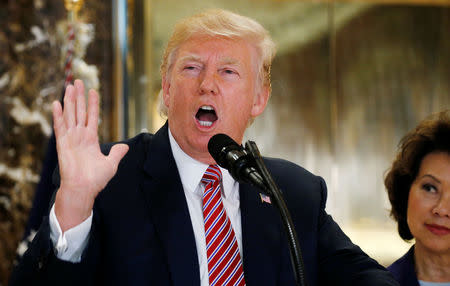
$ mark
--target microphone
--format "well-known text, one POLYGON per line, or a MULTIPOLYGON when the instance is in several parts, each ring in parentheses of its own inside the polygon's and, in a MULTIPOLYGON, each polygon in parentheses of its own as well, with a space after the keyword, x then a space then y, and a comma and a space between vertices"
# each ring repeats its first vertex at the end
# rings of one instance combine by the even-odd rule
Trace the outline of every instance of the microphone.
POLYGON ((228 170, 234 179, 239 182, 247 182, 257 187, 267 195, 273 198, 274 205, 278 208, 289 243, 291 261, 296 281, 296 285, 306 285, 302 255, 295 228, 282 194, 271 177, 260 155, 255 143, 251 141, 246 143, 246 150, 231 138, 224 134, 217 134, 212 136, 208 143, 208 150, 218 165, 228 170))
POLYGON ((217 163, 220 166, 228 170, 232 176, 236 181, 250 183, 264 190, 268 190, 262 177, 257 170, 255 161, 253 157, 247 153, 245 149, 226 134, 217 134, 212 136, 208 143, 208 151, 217 163))

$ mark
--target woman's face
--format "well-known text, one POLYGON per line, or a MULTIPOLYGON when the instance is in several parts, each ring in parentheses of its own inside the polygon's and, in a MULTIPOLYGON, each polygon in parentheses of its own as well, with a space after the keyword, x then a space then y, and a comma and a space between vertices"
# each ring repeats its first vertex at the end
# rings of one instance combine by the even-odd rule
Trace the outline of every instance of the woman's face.
POLYGON ((417 246, 422 247, 432 252, 437 252, 441 254, 450 254, 450 154, 441 152, 427 154, 422 160, 418 174, 411 186, 409 194, 407 214, 407 222, 413 236, 415 237, 417 246))

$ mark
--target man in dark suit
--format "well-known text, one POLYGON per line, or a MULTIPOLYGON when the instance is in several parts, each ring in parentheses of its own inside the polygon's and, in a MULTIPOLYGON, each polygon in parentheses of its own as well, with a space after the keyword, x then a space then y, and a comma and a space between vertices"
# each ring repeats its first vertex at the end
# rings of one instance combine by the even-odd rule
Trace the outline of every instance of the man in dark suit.
MULTIPOLYGON (((161 68, 162 82, 161 99, 169 121, 154 135, 142 134, 119 144, 109 144, 99 148, 97 134, 98 94, 90 90, 87 114, 84 99, 84 88, 81 80, 66 89, 64 112, 58 102, 53 104, 54 124, 59 160, 60 182, 53 206, 30 247, 17 268, 11 280, 12 285, 38 284, 49 285, 295 285, 287 244, 278 215, 268 200, 261 197, 258 191, 249 185, 236 183, 226 170, 219 168, 207 150, 207 143, 214 134, 225 133, 241 144, 246 127, 264 110, 270 95, 270 69, 275 47, 266 30, 254 20, 224 10, 210 10, 184 20, 177 25, 167 47, 161 68)), ((308 285, 397 285, 388 272, 354 245, 325 211, 326 189, 324 181, 296 165, 280 159, 265 159, 265 163, 283 192, 300 240, 308 285)))

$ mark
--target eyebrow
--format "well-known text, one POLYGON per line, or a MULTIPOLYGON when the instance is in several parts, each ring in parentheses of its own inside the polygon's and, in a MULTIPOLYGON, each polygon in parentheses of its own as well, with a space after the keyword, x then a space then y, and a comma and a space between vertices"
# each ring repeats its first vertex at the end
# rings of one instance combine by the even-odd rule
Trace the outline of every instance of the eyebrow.
POLYGON ((426 174, 422 176, 421 177, 421 178, 428 177, 429 177, 436 181, 440 184, 442 182, 434 176, 430 174, 426 174))
POLYGON ((238 65, 240 65, 238 60, 233 58, 227 57, 228 58, 223 58, 225 59, 221 60, 222 64, 238 65))
MULTIPOLYGON (((179 62, 184 63, 188 61, 193 61, 202 62, 201 57, 195 54, 191 54, 184 56, 179 59, 179 62)), ((240 64, 238 60, 230 57, 227 57, 220 60, 221 64, 239 65, 237 66, 241 65, 240 64)))
POLYGON ((192 54, 184 56, 179 59, 180 62, 195 61, 201 61, 201 59, 198 55, 192 54))

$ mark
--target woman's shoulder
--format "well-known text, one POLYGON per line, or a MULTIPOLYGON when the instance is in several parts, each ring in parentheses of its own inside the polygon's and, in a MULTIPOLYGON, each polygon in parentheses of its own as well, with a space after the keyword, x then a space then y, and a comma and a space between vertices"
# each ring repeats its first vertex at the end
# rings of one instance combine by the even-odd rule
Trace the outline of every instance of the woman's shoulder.
POLYGON ((415 285, 419 286, 414 268, 414 246, 412 246, 406 254, 405 254, 393 263, 387 268, 398 282, 402 285, 409 285, 413 286, 415 285))

